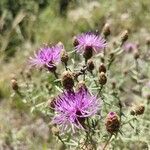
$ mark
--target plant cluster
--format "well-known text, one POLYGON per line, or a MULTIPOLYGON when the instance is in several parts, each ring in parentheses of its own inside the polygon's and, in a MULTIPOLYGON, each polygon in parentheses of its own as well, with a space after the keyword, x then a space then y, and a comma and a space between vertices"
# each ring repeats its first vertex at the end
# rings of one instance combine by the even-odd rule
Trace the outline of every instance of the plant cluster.
MULTIPOLYGON (((26 105, 30 106, 32 112, 41 112, 50 122, 50 133, 57 137, 62 143, 65 148, 89 149, 103 149, 115 147, 114 146, 116 142, 125 143, 130 142, 130 138, 135 138, 141 136, 144 132, 148 130, 149 124, 143 118, 144 116, 146 103, 149 104, 149 94, 146 95, 146 98, 143 95, 144 88, 150 86, 146 84, 148 80, 148 75, 145 67, 148 63, 149 59, 148 49, 150 46, 150 40, 148 39, 145 47, 145 51, 140 52, 140 45, 137 43, 127 43, 129 32, 126 30, 116 37, 112 37, 111 32, 110 25, 106 23, 101 32, 90 32, 84 33, 74 36, 73 41, 73 51, 69 51, 65 50, 65 46, 61 43, 45 45, 38 50, 34 55, 29 58, 28 63, 28 69, 26 69, 21 73, 22 77, 22 81, 18 81, 15 77, 12 80, 12 87, 26 105), (147 101, 140 100, 147 98, 147 101), (135 99, 141 99, 136 102, 135 99), (39 71, 34 71, 36 69, 39 71)), ((148 148, 149 143, 147 137, 143 140, 139 140, 144 148, 148 148)))

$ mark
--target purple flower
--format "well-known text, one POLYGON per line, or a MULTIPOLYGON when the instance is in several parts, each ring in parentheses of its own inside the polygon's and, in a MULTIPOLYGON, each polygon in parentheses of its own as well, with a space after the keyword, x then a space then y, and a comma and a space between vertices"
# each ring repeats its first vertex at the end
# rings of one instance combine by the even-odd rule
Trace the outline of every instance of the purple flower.
POLYGON ((123 47, 126 52, 131 52, 136 49, 137 49, 137 44, 133 43, 125 43, 123 47))
POLYGON ((84 122, 86 118, 91 116, 95 115, 100 108, 100 106, 99 102, 96 97, 97 96, 92 96, 87 90, 87 89, 82 88, 76 92, 70 92, 72 91, 65 92, 56 99, 55 104, 55 110, 56 114, 53 120, 53 124, 54 123, 60 126, 60 127, 63 131, 69 129, 70 126, 74 133, 74 130, 76 128, 80 128, 84 129, 84 122))
POLYGON ((108 117, 110 118, 114 118, 112 117, 117 116, 116 112, 109 112, 108 117))
POLYGON ((77 35, 75 41, 75 49, 78 51, 76 52, 83 53, 88 50, 91 49, 96 53, 98 53, 102 51, 102 49, 106 47, 106 42, 101 36, 94 34, 96 33, 88 32, 89 33, 84 33, 80 35, 77 35))
POLYGON ((43 47, 36 53, 35 54, 33 58, 31 56, 30 58, 30 62, 31 66, 37 67, 38 68, 45 67, 49 69, 53 68, 54 66, 55 68, 55 63, 58 63, 59 62, 61 58, 60 59, 61 55, 61 52, 63 48, 63 45, 59 43, 57 45, 51 46, 51 47, 47 45, 43 47))

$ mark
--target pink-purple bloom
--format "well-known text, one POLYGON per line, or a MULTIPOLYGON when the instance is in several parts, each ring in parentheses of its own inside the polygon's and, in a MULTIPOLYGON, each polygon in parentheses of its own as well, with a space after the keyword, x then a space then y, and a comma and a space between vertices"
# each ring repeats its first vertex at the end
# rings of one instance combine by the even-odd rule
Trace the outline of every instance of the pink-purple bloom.
POLYGON ((87 50, 89 50, 89 48, 93 48, 92 49, 94 53, 98 53, 102 51, 104 47, 105 49, 106 45, 106 40, 104 39, 100 36, 92 32, 88 32, 86 33, 82 33, 81 35, 77 35, 75 39, 76 40, 75 43, 76 41, 75 45, 76 43, 75 47, 76 51, 80 53, 84 53, 87 50))
POLYGON ((57 45, 51 46, 46 45, 40 49, 37 53, 35 53, 34 57, 30 57, 30 62, 31 66, 33 66, 39 68, 44 67, 49 68, 49 69, 54 67, 56 63, 60 62, 61 56, 61 52, 63 48, 63 45, 58 43, 57 45))
POLYGON ((111 118, 112 118, 117 115, 116 112, 109 112, 108 117, 111 118))
POLYGON ((100 103, 96 96, 91 95, 87 89, 83 88, 81 88, 81 89, 75 92, 71 91, 65 92, 60 95, 55 101, 55 110, 56 114, 52 122, 58 125, 59 125, 63 132, 69 129, 72 129, 73 133, 75 130, 73 129, 78 128, 84 129, 84 123, 85 119, 94 115, 95 115, 100 108, 100 103))
POLYGON ((132 52, 132 51, 137 49, 137 44, 133 43, 125 43, 123 47, 126 52, 132 52))

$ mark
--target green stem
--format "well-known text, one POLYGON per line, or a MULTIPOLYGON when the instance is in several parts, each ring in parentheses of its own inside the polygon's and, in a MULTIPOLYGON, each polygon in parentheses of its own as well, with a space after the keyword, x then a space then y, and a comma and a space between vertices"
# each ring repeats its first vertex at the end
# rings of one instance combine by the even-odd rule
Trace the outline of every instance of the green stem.
MULTIPOLYGON (((94 80, 96 87, 100 87, 99 86, 95 79, 94 80)), ((90 72, 93 78, 94 78, 94 76, 93 72, 90 72)))
POLYGON ((110 58, 112 59, 110 60, 108 66, 108 70, 110 70, 110 68, 115 59, 114 58, 110 58))
POLYGON ((66 146, 64 141, 63 141, 59 135, 57 135, 58 139, 61 141, 64 146, 66 146))
POLYGON ((58 75, 55 70, 53 73, 56 79, 58 79, 58 75))
POLYGON ((135 63, 136 67, 135 65, 136 69, 137 73, 139 70, 138 64, 138 60, 136 58, 135 63))
POLYGON ((106 142, 105 147, 104 145, 103 150, 105 150, 111 139, 112 137, 112 133, 106 142))
POLYGON ((64 63, 64 65, 67 72, 68 70, 68 68, 67 63, 64 63))

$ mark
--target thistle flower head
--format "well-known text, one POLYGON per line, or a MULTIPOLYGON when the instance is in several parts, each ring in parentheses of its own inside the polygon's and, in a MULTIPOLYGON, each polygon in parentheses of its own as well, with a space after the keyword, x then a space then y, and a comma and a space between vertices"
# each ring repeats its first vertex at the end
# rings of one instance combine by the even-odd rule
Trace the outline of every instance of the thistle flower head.
POLYGON ((107 131, 112 134, 113 133, 118 131, 120 126, 120 122, 116 113, 114 112, 109 112, 109 114, 107 116, 105 124, 107 131))
POLYGON ((131 52, 136 49, 137 49, 137 45, 134 43, 125 43, 123 47, 126 52, 131 52))
POLYGON ((90 50, 91 48, 94 53, 98 53, 102 51, 102 49, 106 47, 106 42, 101 36, 97 35, 96 34, 91 32, 86 32, 88 33, 84 33, 80 35, 76 36, 76 43, 78 43, 75 47, 77 52, 81 53, 85 53, 83 52, 90 50))
POLYGON ((99 103, 96 97, 97 96, 92 96, 86 89, 82 88, 81 87, 78 91, 74 92, 69 91, 67 92, 62 93, 56 100, 55 106, 55 110, 56 114, 53 120, 53 124, 54 123, 60 126, 60 127, 63 131, 69 129, 70 126, 73 132, 75 128, 79 128, 84 129, 84 123, 85 119, 96 114, 99 109, 99 103))
POLYGON ((36 53, 35 53, 34 57, 32 57, 30 58, 30 62, 31 66, 37 67, 38 68, 45 67, 49 69, 53 68, 54 66, 55 68, 55 63, 58 63, 61 59, 61 52, 63 48, 63 45, 61 44, 56 44, 58 45, 50 46, 47 45, 43 47, 36 53))

